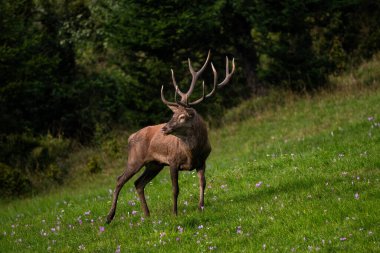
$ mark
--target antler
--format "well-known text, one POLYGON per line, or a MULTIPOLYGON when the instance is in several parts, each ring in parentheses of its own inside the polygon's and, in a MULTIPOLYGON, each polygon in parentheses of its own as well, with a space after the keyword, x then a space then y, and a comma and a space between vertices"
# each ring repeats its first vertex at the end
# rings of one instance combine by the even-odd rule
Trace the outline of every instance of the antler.
POLYGON ((173 85, 175 89, 175 102, 170 102, 165 99, 163 92, 163 85, 161 88, 161 98, 164 104, 171 106, 181 105, 187 107, 192 106, 198 104, 204 100, 204 98, 208 98, 214 94, 216 90, 216 88, 220 88, 227 84, 235 70, 234 57, 232 60, 232 69, 229 73, 229 60, 226 56, 226 74, 225 78, 221 83, 217 84, 217 73, 212 63, 211 64, 212 69, 214 77, 213 89, 209 94, 205 95, 205 88, 204 81, 202 82, 203 92, 203 96, 197 100, 193 102, 188 102, 188 99, 192 93, 194 89, 196 83, 199 77, 202 73, 206 67, 209 61, 210 57, 210 51, 209 51, 205 62, 203 66, 198 71, 194 71, 190 61, 192 60, 188 59, 189 69, 192 76, 192 80, 189 88, 187 92, 185 93, 180 90, 176 82, 173 69, 171 69, 173 85), (181 100, 177 101, 177 93, 181 98, 181 100))
POLYGON ((229 60, 227 56, 226 58, 226 74, 225 78, 221 83, 217 84, 217 73, 212 63, 211 62, 212 71, 213 69, 214 81, 213 88, 211 92, 209 94, 205 95, 204 88, 204 82, 203 85, 203 96, 199 99, 188 104, 192 106, 198 104, 204 100, 204 98, 208 98, 210 97, 215 93, 216 89, 216 88, 220 88, 226 85, 229 81, 233 74, 235 70, 235 68, 234 57, 232 60, 232 69, 230 73, 229 70, 229 60))

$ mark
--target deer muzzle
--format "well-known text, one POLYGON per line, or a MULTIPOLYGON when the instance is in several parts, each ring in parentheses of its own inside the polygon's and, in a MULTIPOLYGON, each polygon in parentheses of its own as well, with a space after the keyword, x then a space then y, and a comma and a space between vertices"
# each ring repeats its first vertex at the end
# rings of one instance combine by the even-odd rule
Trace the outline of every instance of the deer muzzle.
POLYGON ((163 128, 162 126, 161 132, 165 135, 171 134, 173 131, 173 130, 170 126, 169 127, 167 123, 163 128))

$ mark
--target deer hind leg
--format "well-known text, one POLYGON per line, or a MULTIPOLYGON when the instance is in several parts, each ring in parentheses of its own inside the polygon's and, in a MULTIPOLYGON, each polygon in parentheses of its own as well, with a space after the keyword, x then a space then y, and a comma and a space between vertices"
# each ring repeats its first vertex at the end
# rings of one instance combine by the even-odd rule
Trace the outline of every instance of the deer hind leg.
POLYGON ((163 169, 163 165, 162 165, 155 163, 149 163, 148 165, 147 163, 145 170, 138 179, 134 183, 140 200, 141 206, 143 210, 145 216, 148 217, 150 216, 149 208, 148 207, 145 197, 144 189, 147 184, 163 169))
POLYGON ((133 164, 129 162, 127 168, 124 173, 117 178, 117 182, 116 187, 113 194, 113 199, 111 208, 107 216, 107 221, 105 221, 109 224, 113 219, 116 211, 117 202, 119 194, 122 188, 127 181, 132 177, 141 169, 143 165, 142 163, 137 163, 133 164))
POLYGON ((197 173, 199 180, 199 190, 200 188, 199 201, 198 208, 201 212, 203 210, 204 206, 204 192, 206 184, 205 173, 205 164, 199 169, 197 169, 197 173))

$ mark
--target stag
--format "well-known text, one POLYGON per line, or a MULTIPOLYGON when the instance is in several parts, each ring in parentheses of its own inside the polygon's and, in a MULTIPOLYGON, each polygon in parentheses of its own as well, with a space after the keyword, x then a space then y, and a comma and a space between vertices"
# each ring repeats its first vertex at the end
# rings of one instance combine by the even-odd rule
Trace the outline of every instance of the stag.
POLYGON ((206 96, 204 82, 202 82, 203 88, 203 95, 195 101, 190 102, 189 98, 193 91, 196 83, 202 73, 208 64, 210 59, 210 51, 206 60, 202 67, 197 72, 193 68, 190 59, 188 59, 189 70, 192 76, 192 80, 189 88, 186 93, 182 92, 178 86, 174 75, 174 71, 171 70, 172 81, 175 91, 175 98, 174 102, 167 101, 164 96, 164 86, 161 87, 161 101, 173 111, 173 115, 170 121, 165 124, 150 126, 144 128, 131 135, 128 140, 128 160, 126 169, 117 179, 117 183, 113 195, 112 205, 107 217, 107 223, 111 222, 115 214, 119 193, 125 183, 145 166, 144 171, 134 183, 145 217, 150 215, 145 197, 144 188, 165 166, 169 166, 172 185, 173 203, 173 213, 177 216, 177 199, 179 194, 178 177, 179 171, 190 171, 196 169, 199 180, 200 188, 198 208, 202 210, 204 206, 204 192, 206 184, 205 173, 206 165, 205 163, 211 151, 211 147, 208 138, 208 134, 206 125, 201 117, 192 106, 199 104, 206 98, 210 97, 215 93, 216 89, 225 86, 229 81, 235 70, 234 58, 232 61, 232 71, 229 70, 229 60, 226 56, 226 74, 223 82, 217 83, 217 73, 212 63, 211 64, 213 75, 213 89, 206 96), (179 101, 177 95, 181 96, 179 101))

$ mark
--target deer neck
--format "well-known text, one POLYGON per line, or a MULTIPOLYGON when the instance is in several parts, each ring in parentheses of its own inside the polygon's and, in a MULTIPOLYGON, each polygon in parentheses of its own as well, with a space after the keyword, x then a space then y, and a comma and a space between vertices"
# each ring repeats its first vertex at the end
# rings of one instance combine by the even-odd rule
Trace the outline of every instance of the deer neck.
POLYGON ((193 151, 198 149, 208 143, 208 138, 207 129, 205 124, 201 118, 199 117, 194 123, 192 127, 187 130, 185 135, 180 137, 181 140, 186 143, 189 149, 193 151))

